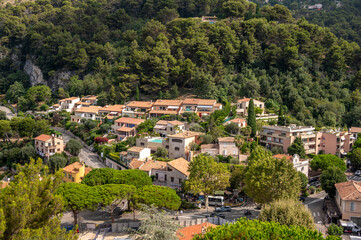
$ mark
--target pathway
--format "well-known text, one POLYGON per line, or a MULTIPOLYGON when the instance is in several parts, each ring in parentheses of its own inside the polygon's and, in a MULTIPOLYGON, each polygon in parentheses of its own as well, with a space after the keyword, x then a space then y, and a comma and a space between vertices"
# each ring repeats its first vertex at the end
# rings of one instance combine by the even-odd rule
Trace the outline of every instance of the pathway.
POLYGON ((10 109, 4 106, 0 106, 0 111, 4 111, 6 114, 8 119, 10 119, 15 116, 11 111, 10 109))

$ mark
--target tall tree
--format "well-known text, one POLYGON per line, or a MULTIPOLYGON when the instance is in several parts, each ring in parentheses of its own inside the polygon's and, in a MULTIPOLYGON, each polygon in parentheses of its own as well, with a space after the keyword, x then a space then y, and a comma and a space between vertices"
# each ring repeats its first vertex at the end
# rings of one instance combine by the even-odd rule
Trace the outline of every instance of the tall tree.
POLYGON ((256 115, 255 113, 254 102, 252 98, 249 102, 248 111, 247 125, 251 127, 252 131, 251 133, 251 137, 255 137, 257 133, 256 115))
POLYGON ((348 181, 346 176, 344 172, 339 168, 335 166, 332 166, 322 172, 321 177, 321 186, 324 191, 332 198, 336 195, 336 189, 334 185, 337 183, 344 182, 348 181))
POLYGON ((341 170, 346 171, 347 167, 345 162, 341 159, 334 155, 330 154, 318 154, 320 155, 315 155, 310 163, 310 166, 313 171, 323 170, 321 171, 323 171, 332 166, 336 166, 341 169, 341 170))
POLYGON ((215 162, 213 158, 202 154, 195 157, 193 161, 189 165, 189 170, 190 174, 188 179, 185 183, 185 188, 190 191, 196 194, 203 192, 206 201, 205 203, 208 212, 208 197, 218 190, 223 190, 229 185, 230 173, 224 164, 215 162))
POLYGON ((78 156, 78 155, 83 147, 83 145, 78 141, 74 139, 70 139, 67 143, 65 149, 65 150, 70 152, 72 155, 77 156, 78 156))
POLYGON ((291 155, 298 154, 301 158, 305 158, 306 156, 305 149, 302 141, 301 138, 297 137, 294 141, 288 148, 288 153, 291 155))
POLYGON ((0 236, 3 231, 3 237, 0 239, 49 239, 53 240, 60 239, 77 239, 77 236, 71 236, 71 234, 65 234, 65 231, 60 228, 60 214, 63 209, 61 196, 54 195, 62 181, 63 175, 61 171, 57 172, 53 175, 49 173, 47 167, 44 167, 40 159, 36 162, 32 159, 30 163, 23 166, 18 165, 17 170, 18 174, 15 176, 15 180, 7 187, 0 191, 0 236))
POLYGON ((278 118, 277 125, 281 126, 285 126, 286 124, 286 119, 284 115, 283 108, 283 106, 281 106, 278 114, 278 118))
POLYGON ((258 220, 263 221, 270 221, 277 222, 283 225, 294 226, 302 226, 309 229, 315 229, 314 221, 313 217, 310 211, 297 200, 292 200, 286 199, 288 200, 281 200, 269 203, 263 206, 259 216, 258 215, 258 220))
POLYGON ((244 181, 245 185, 244 189, 247 195, 253 198, 255 202, 262 204, 269 203, 276 200, 285 199, 296 199, 301 189, 301 183, 299 176, 292 163, 283 158, 284 159, 278 159, 274 158, 259 147, 252 152, 248 166, 245 171, 245 176, 244 181), (257 155, 253 153, 257 151, 257 155))
POLYGON ((136 101, 139 101, 140 99, 139 92, 139 88, 140 87, 136 86, 136 90, 135 95, 136 101))
POLYGON ((361 166, 361 148, 357 148, 353 150, 350 155, 350 160, 353 168, 356 169, 360 168, 361 166))

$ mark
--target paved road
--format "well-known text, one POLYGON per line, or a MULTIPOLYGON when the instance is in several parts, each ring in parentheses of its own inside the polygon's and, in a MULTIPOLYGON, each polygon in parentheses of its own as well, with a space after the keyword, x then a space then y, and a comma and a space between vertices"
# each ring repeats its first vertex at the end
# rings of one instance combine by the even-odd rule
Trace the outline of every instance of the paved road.
POLYGON ((311 212, 314 219, 314 222, 316 226, 316 229, 324 234, 327 230, 327 227, 322 223, 325 219, 325 214, 322 207, 323 207, 324 197, 328 194, 323 191, 322 192, 311 195, 307 197, 304 203, 304 204, 311 212))
POLYGON ((361 176, 357 176, 353 175, 351 176, 347 176, 348 180, 359 181, 361 181, 361 176))
MULTIPOLYGON (((101 162, 100 161, 98 155, 87 149, 88 148, 83 147, 80 152, 79 156, 78 156, 81 161, 85 162, 86 165, 91 167, 94 168, 106 168, 106 166, 101 162)), ((67 143, 72 137, 65 132, 64 131, 60 131, 63 135, 64 144, 65 143, 67 143)), ((59 131, 59 128, 53 128, 58 131, 59 131)))
POLYGON ((10 119, 13 117, 14 117, 14 115, 9 108, 2 106, 0 106, 0 111, 4 111, 7 115, 7 118, 10 119))

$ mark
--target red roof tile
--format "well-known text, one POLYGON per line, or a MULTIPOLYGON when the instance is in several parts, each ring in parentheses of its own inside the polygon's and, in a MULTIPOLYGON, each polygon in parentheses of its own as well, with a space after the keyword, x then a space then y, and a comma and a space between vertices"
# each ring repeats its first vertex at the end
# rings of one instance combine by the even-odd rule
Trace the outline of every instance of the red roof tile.
POLYGON ((52 137, 52 136, 44 134, 39 135, 38 137, 34 138, 35 140, 42 141, 47 141, 51 139, 52 137))

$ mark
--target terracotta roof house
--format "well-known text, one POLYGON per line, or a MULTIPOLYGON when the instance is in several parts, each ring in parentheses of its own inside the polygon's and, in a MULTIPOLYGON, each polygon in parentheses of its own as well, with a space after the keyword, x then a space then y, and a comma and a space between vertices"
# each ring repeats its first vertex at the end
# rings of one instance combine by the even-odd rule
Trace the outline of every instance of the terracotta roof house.
POLYGON ((304 173, 308 178, 309 166, 309 160, 301 159, 300 158, 298 154, 294 154, 293 156, 284 154, 277 154, 272 156, 275 158, 280 159, 284 158, 289 161, 293 163, 294 168, 298 171, 304 173))
POLYGON ((65 150, 64 149, 65 146, 63 141, 62 136, 59 136, 42 134, 34 138, 35 142, 35 149, 37 154, 43 157, 47 160, 51 156, 55 154, 56 153, 61 153, 65 150))
POLYGON ((170 100, 158 99, 153 105, 151 110, 149 113, 150 117, 159 117, 165 115, 175 115, 179 113, 181 106, 183 100, 170 100))
POLYGON ((233 123, 238 124, 236 125, 240 128, 246 127, 247 125, 247 120, 243 118, 234 118, 236 119, 231 119, 231 120, 226 122, 224 125, 229 125, 227 124, 233 123))
POLYGON ((218 226, 216 225, 211 223, 205 222, 205 223, 194 225, 182 228, 177 231, 177 236, 179 239, 180 240, 189 240, 193 239, 196 235, 201 235, 206 233, 211 228, 215 228, 218 226))
POLYGON ((130 161, 135 159, 138 160, 143 161, 147 159, 151 159, 151 149, 149 148, 137 147, 136 146, 129 148, 127 151, 127 160, 130 161))
POLYGON ((74 109, 76 103, 80 101, 80 98, 78 97, 70 97, 68 98, 67 98, 59 100, 58 105, 59 103, 60 107, 56 107, 57 109, 61 111, 64 110, 68 112, 72 112, 74 109))
POLYGON ((163 141, 163 146, 167 149, 168 149, 169 158, 173 159, 178 158, 184 158, 188 160, 192 159, 191 146, 189 146, 193 143, 199 143, 199 141, 198 137, 204 133, 188 131, 183 131, 185 132, 180 132, 176 134, 168 135, 168 138, 163 141))
POLYGON ((218 103, 217 103, 215 99, 203 99, 190 98, 183 100, 181 107, 181 113, 186 112, 192 112, 197 114, 201 117, 205 115, 208 115, 216 110, 218 110, 222 109, 222 104, 218 103))
POLYGON ((66 182, 71 182, 80 183, 85 176, 92 170, 90 167, 86 167, 84 163, 80 162, 75 162, 63 168, 64 176, 63 181, 66 182))
POLYGON ((335 184, 336 190, 336 194, 335 199, 338 207, 342 214, 342 219, 345 220, 352 220, 350 219, 354 218, 358 219, 361 218, 361 182, 351 181, 347 182, 337 183, 335 184))
POLYGON ((89 106, 87 107, 81 107, 75 110, 74 111, 74 115, 71 115, 71 121, 79 123, 82 120, 80 119, 93 120, 101 120, 101 118, 99 115, 99 110, 102 108, 99 106, 89 106))
POLYGON ((97 96, 93 95, 88 95, 81 98, 82 103, 83 102, 90 103, 91 105, 95 105, 97 102, 97 96))
POLYGON ((111 126, 112 130, 113 131, 114 131, 118 138, 118 140, 122 140, 130 136, 135 136, 136 134, 136 127, 140 124, 146 120, 144 119, 133 118, 127 117, 122 117, 114 121, 114 124, 111 126))
POLYGON ((154 132, 158 133, 162 137, 166 137, 169 135, 176 134, 185 130, 185 123, 175 120, 171 121, 159 120, 154 127, 154 132))
POLYGON ((147 116, 153 105, 153 102, 141 101, 134 101, 127 103, 124 110, 123 111, 123 116, 136 117, 138 117, 147 116))
MULTIPOLYGON (((237 114, 245 116, 248 114, 248 109, 250 100, 251 100, 250 98, 246 98, 244 97, 243 99, 239 99, 236 104, 236 110, 237 114)), ((263 116, 265 107, 264 102, 254 99, 253 98, 254 106, 261 109, 262 111, 261 116, 262 114, 263 116)))

